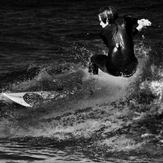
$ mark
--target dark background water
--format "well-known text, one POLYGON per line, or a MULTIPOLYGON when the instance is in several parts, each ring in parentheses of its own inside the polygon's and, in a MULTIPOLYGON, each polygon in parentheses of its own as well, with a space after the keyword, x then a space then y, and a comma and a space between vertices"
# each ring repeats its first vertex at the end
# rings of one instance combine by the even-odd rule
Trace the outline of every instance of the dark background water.
POLYGON ((99 8, 104 7, 102 6, 112 5, 118 8, 119 12, 123 14, 131 14, 135 16, 145 17, 149 18, 152 22, 154 26, 148 32, 147 37, 154 38, 161 40, 162 38, 162 11, 161 13, 162 1, 150 1, 150 0, 143 2, 138 0, 133 3, 130 1, 94 1, 94 2, 83 0, 85 1, 55 1, 27 1, 12 1, 8 2, 4 1, 4 5, 2 2, 0 13, 1 18, 0 21, 0 31, 1 35, 0 40, 0 53, 1 61, 0 73, 12 71, 12 69, 23 67, 26 64, 36 63, 43 62, 51 62, 57 59, 73 59, 72 55, 67 53, 67 48, 70 48, 70 45, 76 41, 90 41, 93 45, 94 39, 89 38, 89 34, 98 32, 100 28, 98 24, 97 16, 99 8))
MULTIPOLYGON (((79 73, 64 77, 64 83, 61 77, 61 86, 55 85, 50 81, 56 74, 60 74, 63 70, 68 69, 72 66, 77 66, 81 62, 85 67, 91 54, 100 53, 106 49, 101 40, 94 35, 100 31, 97 15, 100 8, 105 6, 112 5, 117 8, 120 14, 130 14, 136 17, 148 18, 152 23, 152 26, 143 31, 145 38, 144 40, 145 46, 141 46, 141 38, 136 38, 136 51, 140 51, 143 55, 152 49, 153 54, 158 57, 153 57, 151 52, 151 60, 157 68, 157 72, 162 71, 161 66, 163 61, 162 56, 163 23, 162 19, 163 15, 163 1, 145 0, 147 1, 137 0, 132 1, 128 0, 96 0, 92 1, 84 0, 67 0, 43 1, 35 0, 31 1, 19 0, 16 1, 6 0, 0 2, 0 68, 1 90, 20 91, 61 89, 66 90, 80 90, 80 93, 63 101, 45 106, 39 110, 33 111, 24 109, 19 106, 7 106, 1 105, 0 135, 2 138, 0 141, 0 162, 14 161, 17 162, 61 162, 65 161, 72 162, 94 162, 99 161, 122 162, 137 161, 162 162, 162 145, 159 145, 162 139, 161 116, 151 117, 152 123, 148 118, 138 123, 133 122, 131 118, 133 113, 128 112, 128 108, 134 112, 153 112, 148 108, 152 108, 147 101, 140 102, 141 97, 149 96, 148 93, 140 97, 136 96, 138 106, 125 103, 111 104, 105 105, 107 98, 111 98, 114 93, 112 89, 118 92, 120 85, 126 82, 120 80, 117 87, 116 81, 112 80, 115 85, 111 84, 107 89, 108 93, 103 90, 90 98, 85 95, 92 85, 92 83, 82 85, 81 80, 81 74, 79 73), (72 105, 78 106, 81 99, 83 110, 79 110, 80 106, 74 113, 60 115, 60 113, 70 109, 72 105), (147 132, 150 139, 145 140, 140 137, 147 132), (103 106, 93 108, 89 108, 90 104, 99 104, 103 106), (155 137, 151 134, 155 134, 160 136, 160 142, 155 137), (99 145, 102 140, 109 146, 99 145), (66 63, 72 63, 68 68, 66 63), (126 111, 125 117, 122 110, 126 111), (151 139, 155 141, 153 145, 151 139), (127 150, 126 146, 130 147, 127 150), (120 113, 122 117, 118 116, 120 113)), ((154 80, 154 74, 151 78, 149 71, 145 76, 141 76, 141 80, 148 79, 160 82, 161 76, 154 80)), ((162 105, 156 103, 159 107, 162 105)))

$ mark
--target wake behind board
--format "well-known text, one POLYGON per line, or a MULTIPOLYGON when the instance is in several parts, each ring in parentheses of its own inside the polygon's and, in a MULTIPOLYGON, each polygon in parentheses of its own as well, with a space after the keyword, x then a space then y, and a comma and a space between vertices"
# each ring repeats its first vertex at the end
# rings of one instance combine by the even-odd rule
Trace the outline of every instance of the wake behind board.
POLYGON ((20 105, 27 107, 33 107, 41 104, 44 100, 57 99, 65 97, 66 95, 67 94, 63 93, 62 94, 55 91, 49 92, 51 91, 39 91, 37 92, 27 92, 11 93, 12 92, 8 93, 1 93, 0 96, 0 100, 4 101, 8 101, 19 104, 20 105))

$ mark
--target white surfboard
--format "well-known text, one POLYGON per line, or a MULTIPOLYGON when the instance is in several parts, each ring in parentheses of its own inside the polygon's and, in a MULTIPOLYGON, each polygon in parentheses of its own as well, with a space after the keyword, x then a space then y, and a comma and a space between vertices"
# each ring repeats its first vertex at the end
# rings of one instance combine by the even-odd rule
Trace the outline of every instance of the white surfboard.
POLYGON ((65 97, 66 95, 67 94, 63 93, 62 94, 55 91, 49 92, 51 91, 39 91, 37 92, 18 92, 20 93, 5 92, 0 94, 0 100, 4 101, 8 101, 13 102, 26 107, 32 107, 37 104, 42 102, 44 100, 56 99, 65 97))
POLYGON ((2 93, 2 96, 6 97, 7 99, 8 97, 7 101, 8 99, 12 101, 10 102, 14 102, 23 106, 28 107, 32 107, 30 104, 26 103, 24 99, 23 100, 23 95, 26 93, 2 93))

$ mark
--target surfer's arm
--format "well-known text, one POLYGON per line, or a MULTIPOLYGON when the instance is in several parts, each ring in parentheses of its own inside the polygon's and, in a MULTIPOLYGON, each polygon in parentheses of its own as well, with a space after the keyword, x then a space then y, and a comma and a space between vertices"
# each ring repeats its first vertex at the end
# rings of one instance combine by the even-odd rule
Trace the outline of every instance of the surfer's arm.
POLYGON ((141 31, 144 27, 151 26, 152 23, 147 19, 139 19, 141 20, 137 20, 138 27, 137 25, 136 29, 139 31, 141 31))
MULTIPOLYGON (((147 19, 139 19, 137 20, 137 24, 136 28, 133 29, 133 36, 134 36, 142 31, 142 29, 148 27, 146 26, 151 26, 152 23, 147 19)), ((143 37, 145 36, 141 34, 142 38, 143 37)))
POLYGON ((125 19, 127 24, 131 29, 132 27, 133 33, 133 35, 135 35, 142 31, 143 28, 149 26, 151 26, 152 23, 147 19, 141 19, 127 15, 128 16, 124 16, 125 19))

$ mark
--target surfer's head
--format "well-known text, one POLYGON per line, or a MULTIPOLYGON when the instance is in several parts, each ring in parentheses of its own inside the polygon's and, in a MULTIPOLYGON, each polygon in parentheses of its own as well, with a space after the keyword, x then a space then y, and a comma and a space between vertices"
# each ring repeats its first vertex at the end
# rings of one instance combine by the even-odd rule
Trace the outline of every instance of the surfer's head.
POLYGON ((108 7, 106 7, 102 9, 100 9, 100 13, 98 15, 98 19, 99 17, 100 25, 103 27, 101 28, 105 28, 108 24, 112 24, 118 17, 118 14, 116 9, 110 6, 108 7))

